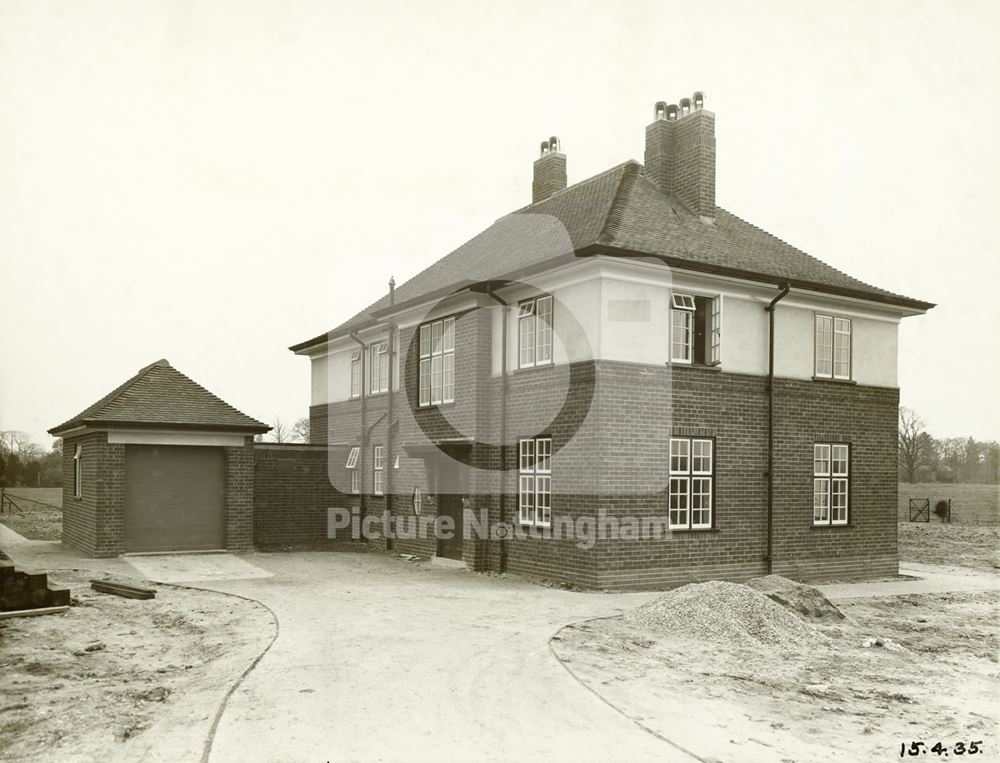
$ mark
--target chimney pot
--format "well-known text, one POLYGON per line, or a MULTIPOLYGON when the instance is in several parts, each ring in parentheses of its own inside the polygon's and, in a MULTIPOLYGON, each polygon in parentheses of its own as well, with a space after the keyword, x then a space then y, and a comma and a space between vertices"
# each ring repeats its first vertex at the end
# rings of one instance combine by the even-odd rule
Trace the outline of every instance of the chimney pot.
POLYGON ((705 95, 700 91, 698 91, 693 94, 694 108, 697 110, 701 110, 704 106, 704 101, 705 95))
POLYGON ((680 99, 680 107, 681 117, 685 116, 689 114, 691 110, 691 99, 687 98, 680 99))
POLYGON ((655 120, 661 120, 667 118, 667 105, 665 101, 660 101, 655 104, 654 109, 654 116, 655 120))
POLYGON ((666 113, 666 117, 668 121, 676 121, 678 114, 678 108, 676 104, 672 104, 667 106, 666 113))

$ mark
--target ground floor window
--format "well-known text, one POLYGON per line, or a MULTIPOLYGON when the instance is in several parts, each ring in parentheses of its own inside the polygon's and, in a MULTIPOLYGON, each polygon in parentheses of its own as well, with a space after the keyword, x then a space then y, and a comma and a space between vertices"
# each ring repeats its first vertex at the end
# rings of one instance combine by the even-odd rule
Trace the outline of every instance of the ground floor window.
POLYGON ((813 487, 813 525, 844 525, 848 523, 850 467, 850 445, 842 443, 815 443, 813 457, 814 464, 813 487))
POLYGON ((538 437, 519 440, 519 484, 518 499, 520 524, 549 527, 551 523, 551 464, 552 442, 550 437, 538 437))
POLYGON ((707 529, 713 527, 714 485, 714 443, 712 439, 674 437, 670 439, 669 472, 668 519, 670 529, 707 529))

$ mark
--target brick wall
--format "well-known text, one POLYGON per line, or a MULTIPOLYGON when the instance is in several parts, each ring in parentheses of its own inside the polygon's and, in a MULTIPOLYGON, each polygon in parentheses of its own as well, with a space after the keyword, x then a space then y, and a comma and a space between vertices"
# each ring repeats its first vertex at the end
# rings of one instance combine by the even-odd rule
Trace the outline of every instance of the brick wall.
MULTIPOLYGON (((508 441, 544 434, 553 438, 552 525, 605 514, 609 519, 666 517, 670 434, 707 437, 715 439, 714 527, 709 530, 674 532, 662 540, 606 538, 587 549, 571 538, 519 537, 503 542, 466 540, 463 558, 473 569, 499 569, 601 589, 654 588, 711 578, 744 579, 767 571, 767 378, 696 367, 666 367, 601 361, 517 371, 509 377, 508 441)), ((777 380, 775 387, 775 441, 774 572, 801 578, 892 574, 896 572, 896 416, 899 391, 841 383, 777 380), (812 446, 815 441, 848 442, 852 446, 850 524, 845 527, 812 527, 812 446)), ((509 474, 497 470, 501 401, 501 379, 489 376, 489 321, 483 318, 458 323, 457 346, 479 348, 456 356, 456 404, 416 412, 397 394, 395 447, 387 456, 388 469, 399 455, 400 469, 392 469, 394 516, 410 516, 412 487, 419 486, 425 493, 424 514, 437 512, 435 459, 417 456, 413 444, 462 436, 477 440, 469 456, 473 468, 462 486, 473 512, 485 507, 491 521, 517 521, 516 450, 508 452, 509 474)), ((313 432, 327 432, 331 442, 360 444, 360 401, 347 401, 311 409, 313 432)), ((371 492, 371 444, 387 444, 386 395, 368 398, 367 420, 373 434, 362 456, 363 492, 371 492)), ((395 541, 396 551, 431 556, 437 551, 434 539, 395 541)), ((390 500, 367 494, 363 499, 367 513, 381 513, 390 500)), ((411 395, 416 388, 416 365, 408 363, 404 378, 411 395)), ((413 332, 402 332, 403 348, 413 332)), ((361 496, 346 499, 360 507, 361 496)), ((334 480, 348 480, 347 469, 334 480)))
POLYGON ((113 557, 123 551, 124 526, 124 445, 107 443, 107 433, 93 432, 64 439, 63 458, 63 542, 93 557, 113 557), (80 498, 74 496, 74 456, 77 444, 82 447, 82 481, 80 498))
POLYGON ((240 447, 226 447, 226 548, 235 551, 252 550, 254 542, 254 517, 255 499, 254 446, 253 437, 244 437, 244 445, 240 447))
POLYGON ((321 547, 328 544, 328 508, 345 505, 345 496, 332 485, 328 475, 329 450, 324 446, 312 445, 257 444, 253 453, 253 541, 258 548, 281 547, 321 547))

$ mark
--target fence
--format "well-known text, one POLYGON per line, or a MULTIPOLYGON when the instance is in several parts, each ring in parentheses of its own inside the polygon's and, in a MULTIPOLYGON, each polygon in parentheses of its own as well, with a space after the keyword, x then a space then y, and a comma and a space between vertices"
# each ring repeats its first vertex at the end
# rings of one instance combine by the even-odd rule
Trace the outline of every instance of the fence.
POLYGON ((933 483, 900 483, 898 489, 898 517, 900 521, 939 521, 933 510, 942 501, 951 505, 950 521, 956 524, 964 524, 995 525, 1000 524, 1000 485, 933 483), (911 520, 911 501, 915 502, 918 507, 927 502, 928 519, 921 514, 917 518, 911 520))

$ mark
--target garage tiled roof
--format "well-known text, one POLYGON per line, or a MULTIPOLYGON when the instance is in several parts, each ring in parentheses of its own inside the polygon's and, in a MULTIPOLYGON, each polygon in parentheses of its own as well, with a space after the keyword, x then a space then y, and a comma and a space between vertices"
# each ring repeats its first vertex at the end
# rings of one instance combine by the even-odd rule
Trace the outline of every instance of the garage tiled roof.
MULTIPOLYGON (((855 279, 719 207, 712 223, 706 223, 662 191, 644 175, 641 164, 630 161, 581 182, 503 218, 396 289, 396 306, 437 292, 444 287, 495 280, 570 253, 632 256, 649 255, 659 257, 674 267, 721 273, 774 284, 788 282, 794 286, 923 310, 934 305, 890 292, 855 279)), ((350 319, 327 333, 293 346, 294 351, 303 350, 373 322, 373 314, 390 306, 387 294, 350 319)))
POLYGON ((262 433, 271 429, 268 425, 247 416, 172 367, 167 360, 162 359, 146 367, 113 391, 71 419, 49 430, 53 437, 79 426, 140 426, 211 430, 244 431, 248 433, 262 433))

